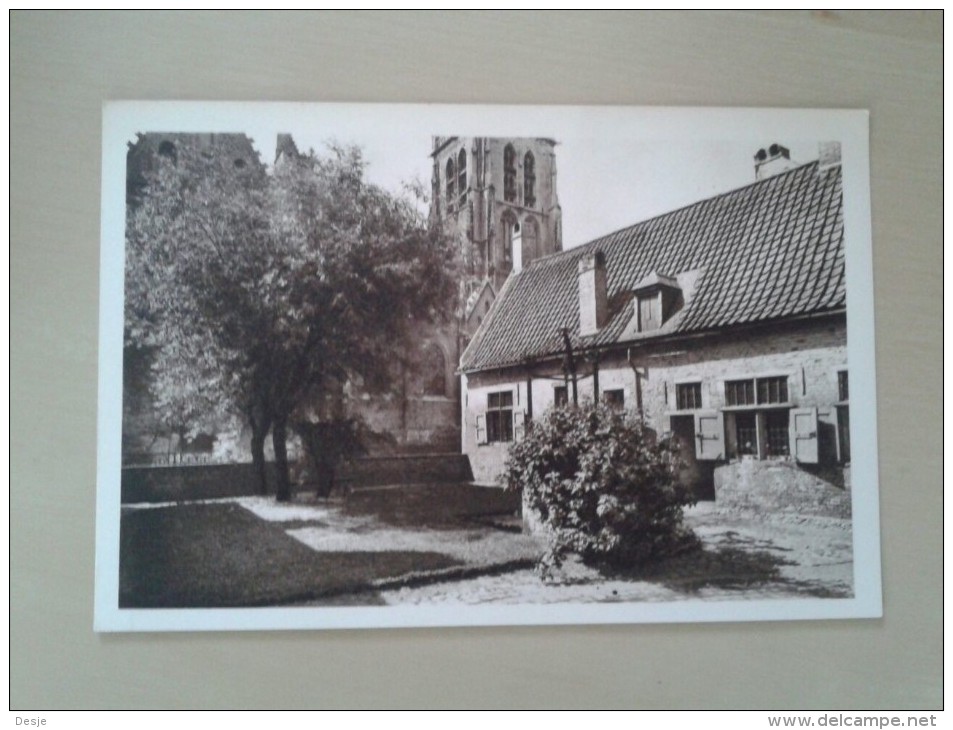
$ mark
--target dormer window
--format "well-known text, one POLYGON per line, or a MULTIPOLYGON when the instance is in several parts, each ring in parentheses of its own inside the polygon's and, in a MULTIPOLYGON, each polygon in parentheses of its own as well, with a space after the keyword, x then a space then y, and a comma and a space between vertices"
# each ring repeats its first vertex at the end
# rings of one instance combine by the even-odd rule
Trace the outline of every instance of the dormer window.
POLYGON ((648 332, 659 329, 679 307, 682 299, 681 290, 676 280, 672 277, 653 271, 641 280, 634 288, 635 298, 634 302, 637 327, 639 332, 648 332))

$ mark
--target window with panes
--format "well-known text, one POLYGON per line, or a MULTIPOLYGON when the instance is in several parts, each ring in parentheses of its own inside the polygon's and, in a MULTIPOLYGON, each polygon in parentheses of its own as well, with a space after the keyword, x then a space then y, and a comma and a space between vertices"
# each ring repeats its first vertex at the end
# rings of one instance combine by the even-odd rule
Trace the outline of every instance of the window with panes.
POLYGON ((788 385, 786 376, 772 376, 725 382, 725 397, 727 406, 745 406, 783 404, 788 402, 788 385))
POLYGON ((501 391, 488 394, 486 418, 487 436, 487 441, 491 443, 496 442, 509 442, 513 440, 513 391, 501 391))
POLYGON ((701 383, 681 383, 676 385, 676 406, 678 410, 692 410, 702 408, 702 398, 701 383))

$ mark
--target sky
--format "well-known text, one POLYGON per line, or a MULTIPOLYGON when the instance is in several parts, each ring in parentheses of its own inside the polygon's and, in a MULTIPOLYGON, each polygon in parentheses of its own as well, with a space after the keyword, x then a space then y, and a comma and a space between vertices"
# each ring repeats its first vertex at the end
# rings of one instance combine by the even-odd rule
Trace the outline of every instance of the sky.
MULTIPOLYGON (((583 135, 557 138, 556 159, 558 176, 557 190, 562 211, 564 248, 571 248, 618 229, 754 182, 754 155, 758 149, 777 142, 789 148, 794 162, 805 163, 817 158, 818 142, 792 139, 712 140, 688 141, 684 138, 650 142, 620 135, 608 141, 583 135)), ((419 178, 429 193, 431 184, 431 137, 425 133, 416 138, 364 134, 350 138, 337 132, 332 138, 339 143, 356 144, 364 150, 369 180, 393 192, 400 192, 404 182, 419 178)), ((269 129, 248 129, 250 134, 266 165, 274 162, 276 131, 269 129)), ((297 131, 293 129, 279 130, 291 133, 301 152, 312 148, 320 154, 331 137, 312 130, 297 131)))

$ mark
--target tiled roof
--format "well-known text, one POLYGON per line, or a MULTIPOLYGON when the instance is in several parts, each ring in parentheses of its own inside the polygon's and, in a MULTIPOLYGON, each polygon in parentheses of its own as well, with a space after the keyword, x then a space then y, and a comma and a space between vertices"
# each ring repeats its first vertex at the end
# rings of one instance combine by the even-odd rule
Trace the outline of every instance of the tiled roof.
POLYGON ((625 228, 576 248, 536 260, 505 282, 489 314, 461 358, 461 369, 471 371, 504 366, 562 352, 562 328, 568 327, 574 347, 606 346, 650 337, 651 333, 634 335, 629 323, 633 316, 632 291, 652 271, 692 283, 682 310, 656 334, 690 333, 844 309, 845 293, 841 166, 822 168, 815 161, 758 182, 625 228), (606 258, 610 320, 597 334, 579 337, 577 264, 581 257, 602 250, 606 258))

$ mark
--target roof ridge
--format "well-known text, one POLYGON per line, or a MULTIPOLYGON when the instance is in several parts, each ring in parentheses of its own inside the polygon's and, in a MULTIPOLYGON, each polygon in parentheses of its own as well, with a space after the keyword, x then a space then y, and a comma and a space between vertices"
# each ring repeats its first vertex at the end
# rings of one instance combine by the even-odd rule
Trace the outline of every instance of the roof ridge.
POLYGON ((535 259, 522 268, 524 270, 537 263, 576 253, 612 237, 640 226, 664 219, 700 205, 710 203, 758 186, 768 184, 797 172, 803 172, 806 168, 819 165, 819 160, 813 160, 775 174, 761 180, 756 180, 743 186, 731 189, 681 206, 666 212, 657 214, 613 230, 598 237, 582 243, 577 246, 548 254, 535 259))
MULTIPOLYGON (((570 249, 537 259, 507 278, 493 305, 460 361, 462 371, 476 371, 560 351, 561 344, 553 334, 568 325, 576 342, 579 304, 576 261, 600 248, 606 255, 608 296, 630 291, 653 270, 671 277, 692 269, 702 269, 692 296, 668 334, 673 335, 823 313, 844 300, 843 212, 841 168, 822 168, 817 160, 624 227, 570 249)), ((619 345, 632 311, 628 305, 621 307, 600 332, 586 339, 586 348, 619 345)))

